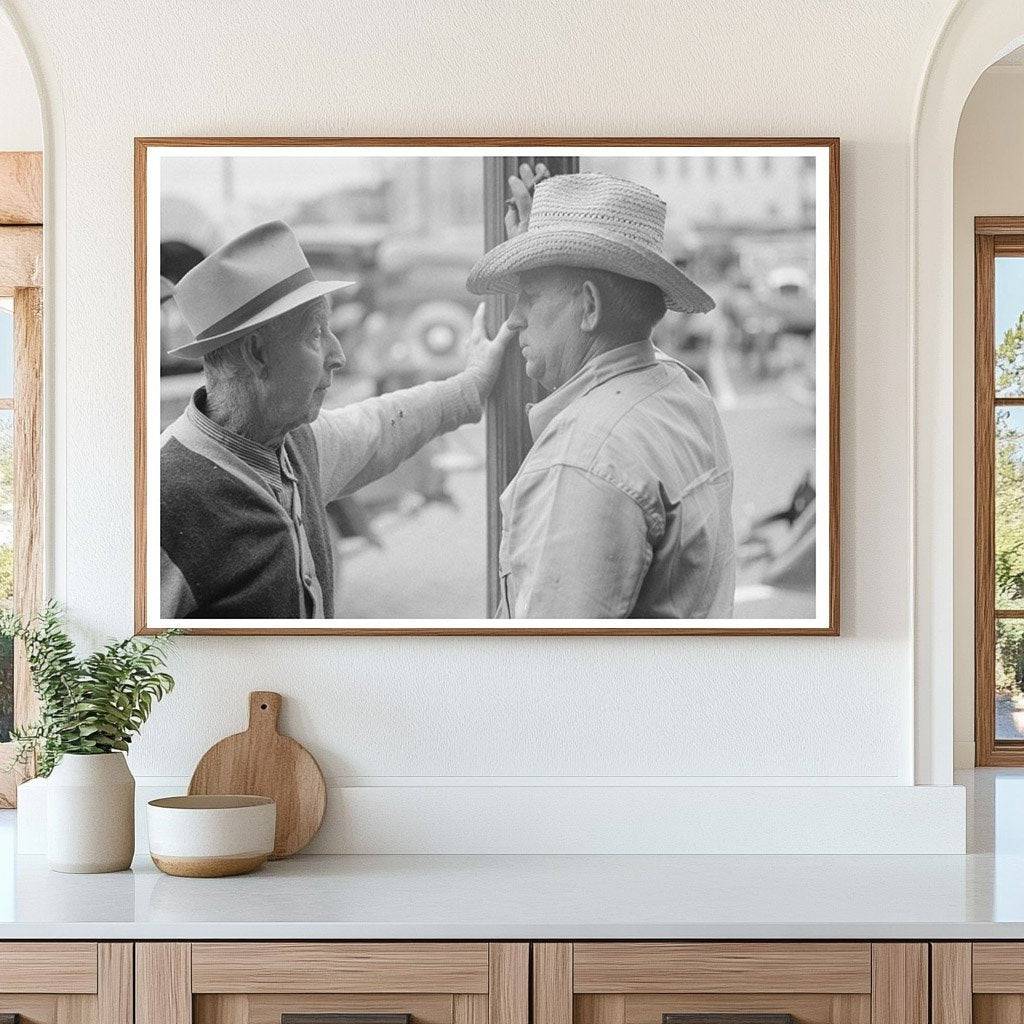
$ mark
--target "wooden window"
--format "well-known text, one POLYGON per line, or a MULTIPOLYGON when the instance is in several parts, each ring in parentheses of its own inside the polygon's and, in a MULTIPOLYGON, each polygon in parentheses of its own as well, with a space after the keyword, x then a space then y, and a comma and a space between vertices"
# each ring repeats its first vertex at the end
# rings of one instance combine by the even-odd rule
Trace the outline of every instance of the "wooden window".
POLYGON ((975 220, 975 533, 976 762, 979 766, 1024 765, 1024 217, 984 217, 975 220))
MULTIPOLYGON (((532 444, 526 412, 526 405, 539 401, 543 394, 538 384, 526 377, 524 361, 514 345, 506 353, 499 382, 489 399, 486 415, 487 491, 487 615, 493 614, 499 603, 498 549, 501 529, 499 503, 500 495, 514 476, 532 444)), ((577 157, 546 157, 540 154, 517 157, 484 157, 484 212, 485 248, 490 249, 505 239, 505 218, 508 179, 523 162, 534 164, 544 162, 552 174, 573 173, 580 169, 577 157)), ((507 296, 488 296, 485 322, 491 337, 511 311, 511 298, 507 296)))
MULTIPOLYGON (((42 161, 39 153, 0 153, 0 380, 0 603, 27 617, 39 609, 42 590, 41 517, 42 316, 42 161)), ((26 772, 9 770, 14 748, 8 741, 10 724, 23 724, 34 717, 35 705, 23 651, 0 648, 0 729, 0 807, 14 805, 17 785, 26 772)))

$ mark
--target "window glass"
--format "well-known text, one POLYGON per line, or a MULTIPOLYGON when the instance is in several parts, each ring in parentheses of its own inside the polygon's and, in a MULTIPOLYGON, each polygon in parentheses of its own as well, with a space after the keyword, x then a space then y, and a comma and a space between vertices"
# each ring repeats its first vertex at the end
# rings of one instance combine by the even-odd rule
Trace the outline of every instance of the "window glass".
POLYGON ((1015 406, 996 408, 995 425, 995 609, 1024 609, 1024 408, 1015 406))
POLYGON ((1003 619, 996 622, 996 710, 996 740, 1024 740, 1024 621, 1003 619))
POLYGON ((1024 258, 1010 256, 995 258, 995 313, 994 318, 995 338, 995 388, 997 397, 1024 397, 1024 258))
POLYGON ((0 300, 0 398, 10 398, 13 394, 13 315, 10 305, 10 300, 0 300))

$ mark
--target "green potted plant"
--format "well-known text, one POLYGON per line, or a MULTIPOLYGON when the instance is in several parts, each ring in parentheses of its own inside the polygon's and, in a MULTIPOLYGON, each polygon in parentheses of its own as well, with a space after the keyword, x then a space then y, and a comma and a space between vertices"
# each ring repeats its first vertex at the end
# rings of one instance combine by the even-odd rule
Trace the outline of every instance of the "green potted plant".
POLYGON ((134 781, 123 754, 151 712, 152 706, 173 688, 173 678, 163 670, 168 642, 176 631, 145 638, 133 637, 111 643, 80 659, 63 625, 57 605, 51 602, 38 616, 23 623, 13 612, 0 613, 0 635, 23 641, 40 713, 36 723, 11 731, 20 763, 34 756, 37 774, 47 778, 47 858, 51 870, 84 873, 122 870, 129 867, 134 853, 134 781))

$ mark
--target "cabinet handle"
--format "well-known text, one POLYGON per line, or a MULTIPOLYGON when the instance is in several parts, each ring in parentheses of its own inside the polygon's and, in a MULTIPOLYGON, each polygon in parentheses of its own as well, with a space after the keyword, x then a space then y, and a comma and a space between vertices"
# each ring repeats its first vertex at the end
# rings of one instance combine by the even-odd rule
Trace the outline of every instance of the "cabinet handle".
POLYGON ((792 1014, 786 1013, 664 1013, 662 1017, 662 1024, 798 1024, 792 1014))
MULTIPOLYGON (((411 1024, 412 1015, 408 1013, 285 1013, 281 1015, 281 1024, 411 1024)), ((0 1019, 0 1024, 9 1023, 0 1019)))

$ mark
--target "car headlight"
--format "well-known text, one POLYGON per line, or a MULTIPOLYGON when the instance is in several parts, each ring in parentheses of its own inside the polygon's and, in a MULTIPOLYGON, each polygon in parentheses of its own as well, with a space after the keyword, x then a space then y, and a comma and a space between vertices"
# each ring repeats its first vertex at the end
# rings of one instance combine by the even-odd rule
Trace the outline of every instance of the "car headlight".
POLYGON ((421 335, 422 344, 432 354, 438 356, 449 354, 454 350, 458 342, 458 336, 452 324, 436 323, 428 326, 424 329, 421 335))

